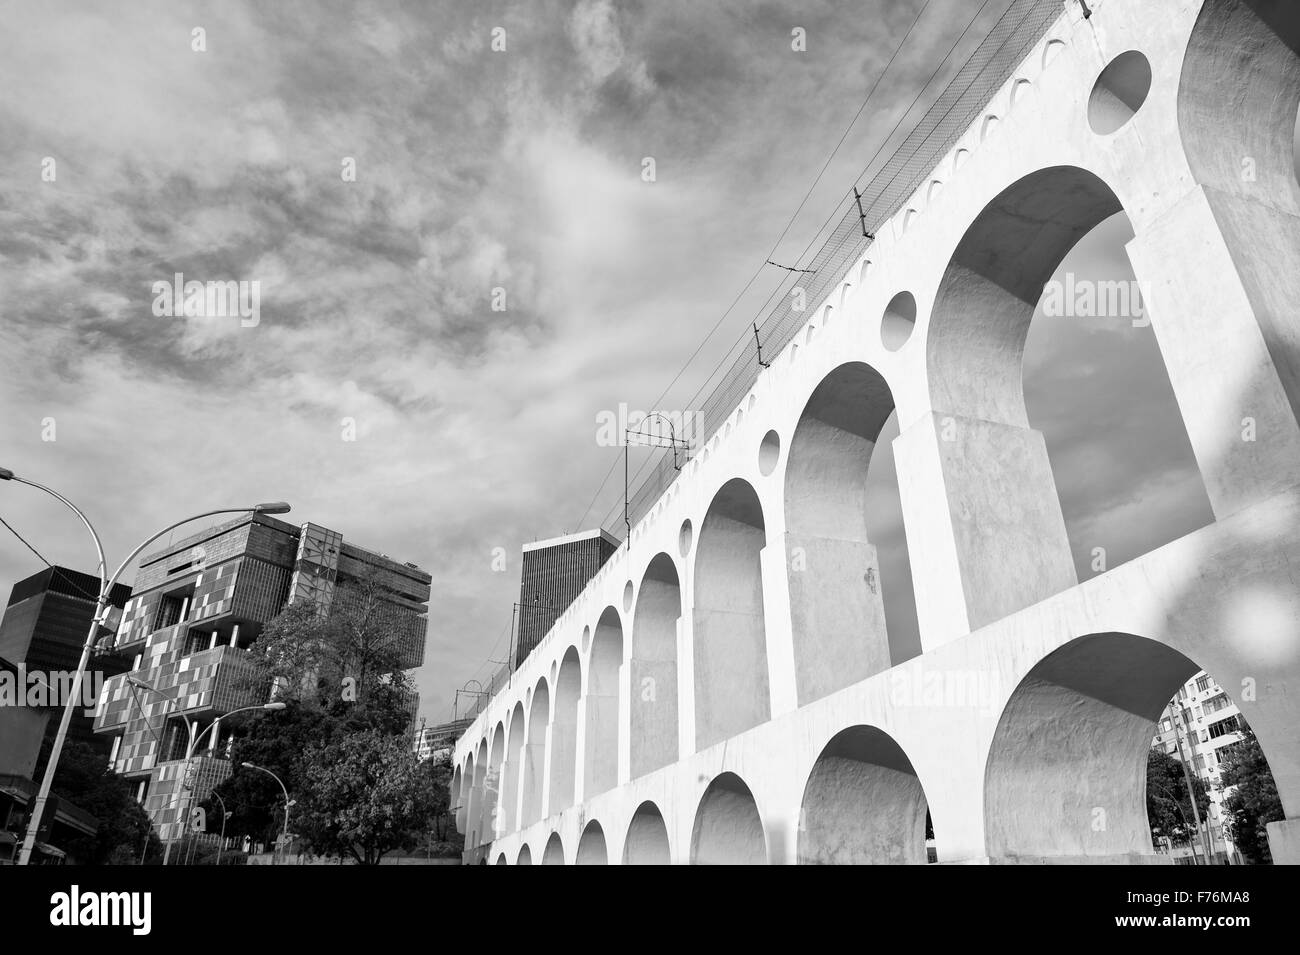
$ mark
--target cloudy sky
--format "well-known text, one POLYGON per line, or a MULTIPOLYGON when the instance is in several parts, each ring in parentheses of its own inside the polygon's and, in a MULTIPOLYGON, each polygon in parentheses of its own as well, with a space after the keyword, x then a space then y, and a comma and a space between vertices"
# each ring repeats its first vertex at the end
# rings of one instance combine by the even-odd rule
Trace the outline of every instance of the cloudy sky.
MULTIPOLYGON (((0 59, 0 464, 56 487, 88 509, 113 556, 172 519, 217 505, 287 498, 297 521, 313 520, 434 575, 422 715, 448 718, 453 689, 504 657, 521 543, 594 525, 621 492, 611 485, 587 508, 616 452, 596 445, 596 415, 624 403, 644 409, 664 390, 768 251, 922 4, 905 0, 751 2, 540 0, 513 3, 141 2, 125 3, 5 3, 0 59), (259 281, 261 321, 155 315, 153 285, 180 272, 190 279, 259 281), (807 30, 808 52, 791 51, 791 28, 807 30), (642 181, 642 158, 655 158, 656 181, 642 181), (493 570, 496 547, 510 555, 505 570, 493 570), (505 290, 505 311, 491 308, 496 288, 505 290)), ((1151 334, 1122 321, 1035 323, 1025 367, 1031 419, 1047 436, 1077 556, 1106 545, 1112 565, 1209 518, 1151 334)), ((777 253, 797 257, 971 15, 971 0, 934 0, 777 253)), ((0 513, 53 561, 91 569, 86 543, 72 517, 27 488, 0 487, 0 513)), ((909 591, 888 454, 872 467, 875 527, 898 653, 906 653, 909 591)), ((693 394, 781 277, 763 276, 663 402, 669 408, 693 394)), ((1074 268, 1109 278, 1127 277, 1122 217, 1086 240, 1074 268)), ((0 540, 0 591, 42 565, 7 532, 0 540)))

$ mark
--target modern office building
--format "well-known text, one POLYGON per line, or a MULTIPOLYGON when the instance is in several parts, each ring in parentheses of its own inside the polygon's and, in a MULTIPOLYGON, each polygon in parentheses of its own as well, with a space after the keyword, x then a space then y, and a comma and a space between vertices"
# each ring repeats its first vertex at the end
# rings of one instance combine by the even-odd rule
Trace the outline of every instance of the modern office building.
POLYGON ((516 669, 551 628, 560 615, 579 594, 604 563, 619 548, 619 541, 601 528, 523 545, 520 595, 517 613, 514 665, 516 669))
POLYGON ((127 602, 115 647, 134 656, 132 671, 107 681, 97 710, 95 730, 112 739, 110 760, 118 772, 138 782, 138 795, 165 842, 180 835, 179 796, 187 741, 186 716, 202 736, 191 773, 193 802, 197 804, 229 774, 229 731, 220 724, 223 716, 238 708, 267 702, 270 686, 246 654, 266 624, 290 601, 311 600, 325 613, 349 592, 347 582, 373 576, 383 584, 401 652, 402 670, 423 664, 430 576, 417 567, 347 543, 338 532, 310 523, 297 527, 263 514, 253 514, 201 531, 141 559, 133 597, 127 602))
MULTIPOLYGON (((13 586, 0 625, 0 656, 54 684, 58 676, 75 674, 95 610, 100 584, 99 577, 55 565, 22 580, 13 586)), ((98 687, 109 677, 130 669, 130 657, 98 647, 91 659, 85 679, 91 687, 98 687)), ((93 733, 93 718, 82 708, 78 708, 69 729, 69 738, 103 748, 104 742, 93 733)), ((124 607, 131 594, 130 586, 115 585, 109 603, 119 609, 124 607)), ((53 735, 60 724, 60 716, 56 711, 47 722, 46 734, 53 735)), ((111 637, 109 630, 101 630, 101 640, 111 637)))
MULTIPOLYGON (((51 726, 58 726, 58 710, 51 708, 16 705, 0 705, 0 866, 14 863, 25 835, 30 811, 34 805, 39 786, 36 770, 41 743, 51 726)), ((98 822, 94 817, 54 792, 48 800, 32 858, 32 864, 54 864, 84 861, 69 857, 66 847, 96 833, 98 822)), ((25 682, 24 669, 0 655, 0 679, 15 687, 25 682)))
MULTIPOLYGON (((1232 858, 1236 851, 1224 831, 1222 806, 1225 794, 1220 775, 1220 765, 1227 751, 1241 743, 1244 724, 1239 708, 1222 688, 1203 670, 1187 681, 1161 715, 1152 745, 1179 759, 1205 784, 1210 800, 1207 823, 1212 855, 1232 858)), ((1172 855, 1190 857, 1202 849, 1173 847, 1172 855)))

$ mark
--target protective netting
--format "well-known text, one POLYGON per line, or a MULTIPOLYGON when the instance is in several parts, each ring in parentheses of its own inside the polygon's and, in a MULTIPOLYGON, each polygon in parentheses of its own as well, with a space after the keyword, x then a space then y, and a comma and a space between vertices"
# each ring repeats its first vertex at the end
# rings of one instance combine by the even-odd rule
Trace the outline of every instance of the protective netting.
MULTIPOLYGON (((758 341, 765 361, 776 357, 815 313, 871 244, 863 229, 872 234, 900 210, 936 166, 978 118, 996 92, 1063 13, 1061 0, 1012 0, 989 31, 894 150, 859 188, 862 216, 852 189, 841 203, 844 211, 815 255, 796 264, 809 272, 791 273, 780 288, 775 305, 758 324, 757 343, 749 326, 728 353, 729 366, 697 409, 696 432, 704 445, 750 392, 759 374, 758 341), (800 297, 790 294, 797 286, 803 288, 802 310, 796 310, 800 297)), ((670 450, 653 451, 648 472, 629 498, 628 515, 633 524, 646 514, 679 474, 670 450)), ((601 525, 620 539, 626 534, 621 498, 601 525)))

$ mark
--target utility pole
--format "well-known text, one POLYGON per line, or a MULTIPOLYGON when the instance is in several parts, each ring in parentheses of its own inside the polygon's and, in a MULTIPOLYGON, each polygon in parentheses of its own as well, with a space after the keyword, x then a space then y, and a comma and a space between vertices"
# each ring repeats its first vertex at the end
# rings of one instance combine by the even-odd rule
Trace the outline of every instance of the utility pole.
MULTIPOLYGON (((1205 864, 1210 864, 1211 859, 1206 838, 1207 833, 1203 829, 1192 776, 1189 767, 1189 761, 1184 757, 1183 740, 1183 723, 1181 717, 1183 707, 1176 704, 1173 708, 1173 720, 1177 744, 1181 763, 1196 826, 1198 837, 1205 855, 1205 864)), ((1192 753, 1194 759, 1194 747, 1192 753)))

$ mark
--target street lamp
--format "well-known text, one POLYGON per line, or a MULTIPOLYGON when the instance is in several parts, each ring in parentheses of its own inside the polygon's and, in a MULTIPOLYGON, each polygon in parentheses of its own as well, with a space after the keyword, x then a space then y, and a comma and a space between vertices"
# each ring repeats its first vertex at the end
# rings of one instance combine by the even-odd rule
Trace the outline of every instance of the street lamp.
POLYGON ((286 860, 287 858, 289 809, 294 803, 290 801, 286 787, 280 777, 270 770, 248 762, 241 762, 242 767, 263 772, 275 779, 280 786, 284 795, 285 803, 285 815, 281 840, 286 860))
MULTIPOLYGON (((180 712, 175 700, 167 696, 156 688, 135 678, 128 677, 127 682, 131 685, 151 692, 163 699, 185 720, 188 737, 184 767, 181 779, 180 792, 185 793, 191 770, 193 756, 202 737, 218 725, 219 720, 230 717, 241 712, 256 710, 263 711, 280 711, 286 709, 286 704, 282 702, 272 702, 264 704, 241 707, 223 714, 202 730, 196 732, 195 724, 187 714, 180 712)), ((178 820, 182 829, 188 824, 189 810, 194 787, 188 786, 188 793, 184 796, 178 820)), ((168 840, 165 851, 163 865, 167 865, 175 838, 168 840)))
POLYGON ((224 800, 214 788, 210 794, 218 800, 222 813, 222 821, 216 865, 219 867, 221 863, 221 859, 224 847, 224 835, 227 821, 232 814, 225 808, 224 800))
POLYGON ((31 486, 52 496, 73 511, 86 527, 94 543, 98 558, 97 572, 100 578, 100 588, 90 626, 49 757, 27 827, 18 863, 24 865, 29 864, 40 822, 44 814, 53 780, 81 690, 90 655, 107 614, 112 589, 128 565, 150 544, 179 526, 205 517, 228 513, 283 514, 291 509, 285 502, 263 503, 252 507, 216 509, 193 516, 169 525, 137 546, 110 577, 106 577, 106 562, 100 538, 84 513, 65 497, 47 486, 20 477, 7 468, 0 468, 0 481, 11 481, 31 486))

